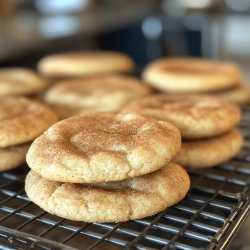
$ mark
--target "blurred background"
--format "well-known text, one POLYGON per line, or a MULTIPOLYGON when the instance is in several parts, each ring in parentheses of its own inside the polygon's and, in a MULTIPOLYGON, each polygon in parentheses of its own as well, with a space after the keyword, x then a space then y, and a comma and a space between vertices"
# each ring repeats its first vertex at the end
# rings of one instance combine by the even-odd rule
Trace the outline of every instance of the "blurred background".
POLYGON ((122 51, 132 56, 141 68, 150 61, 161 56, 169 56, 184 55, 232 60, 240 65, 244 73, 248 78, 250 66, 250 0, 156 0, 43 0, 0 0, 0 66, 13 66, 18 65, 34 67, 38 59, 47 54, 64 51, 75 50, 101 49, 122 51))
MULTIPOLYGON (((37 61, 46 54, 76 50, 87 50, 100 49, 122 51, 132 56, 137 63, 139 69, 154 59, 164 56, 193 56, 235 61, 241 68, 248 84, 250 81, 250 0, 146 0, 0 0, 0 67, 17 66, 36 68, 37 61)), ((248 235, 249 220, 231 245, 229 249, 249 249, 250 243, 248 235)))

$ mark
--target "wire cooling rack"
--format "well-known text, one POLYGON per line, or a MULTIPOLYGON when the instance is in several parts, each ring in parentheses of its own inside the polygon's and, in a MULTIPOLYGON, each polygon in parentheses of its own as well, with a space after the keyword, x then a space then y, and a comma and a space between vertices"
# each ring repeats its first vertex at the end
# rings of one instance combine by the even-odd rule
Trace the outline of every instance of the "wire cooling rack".
POLYGON ((25 194, 24 187, 24 179, 28 169, 25 165, 18 169, 0 174, 0 248, 9 249, 104 249, 112 250, 123 249, 224 249, 232 238, 249 213, 250 208, 250 107, 244 107, 244 116, 240 126, 245 138, 245 144, 240 154, 231 161, 214 168, 198 171, 190 171, 192 186, 185 199, 176 205, 169 208, 165 211, 152 217, 121 223, 112 224, 108 223, 86 223, 74 222, 51 215, 45 212, 30 201, 25 194))

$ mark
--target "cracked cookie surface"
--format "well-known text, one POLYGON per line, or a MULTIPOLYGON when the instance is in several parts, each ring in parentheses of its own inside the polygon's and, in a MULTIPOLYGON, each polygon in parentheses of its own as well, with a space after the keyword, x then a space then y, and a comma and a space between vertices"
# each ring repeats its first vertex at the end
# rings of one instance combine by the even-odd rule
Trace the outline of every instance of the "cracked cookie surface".
POLYGON ((90 112, 86 112, 68 119, 61 121, 50 128, 42 135, 33 142, 27 154, 27 162, 31 169, 38 173, 45 178, 57 181, 79 183, 87 183, 120 180, 152 172, 160 168, 170 161, 180 148, 181 140, 180 133, 178 129, 169 123, 148 118, 135 114, 118 114, 90 112))

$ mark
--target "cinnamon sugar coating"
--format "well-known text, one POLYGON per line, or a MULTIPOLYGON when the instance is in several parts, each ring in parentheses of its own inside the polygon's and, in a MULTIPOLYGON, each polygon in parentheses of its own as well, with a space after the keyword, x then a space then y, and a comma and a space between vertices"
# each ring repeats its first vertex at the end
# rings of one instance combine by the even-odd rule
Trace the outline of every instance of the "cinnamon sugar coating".
POLYGON ((112 222, 127 221, 131 219, 137 219, 150 216, 163 210, 184 198, 190 186, 190 181, 185 169, 174 163, 169 163, 168 165, 152 173, 145 175, 121 181, 87 185, 89 184, 80 184, 64 183, 51 181, 40 176, 33 171, 28 174, 25 183, 25 189, 28 196, 32 201, 48 212, 71 220, 90 222, 112 222))
POLYGON ((241 116, 240 110, 236 105, 217 97, 212 96, 200 95, 168 94, 170 95, 154 95, 134 101, 123 109, 123 113, 130 112, 135 112, 139 114, 160 120, 167 121, 173 124, 180 129, 183 138, 188 139, 208 138, 222 134, 229 131, 239 123, 241 116))
POLYGON ((27 155, 27 162, 31 169, 48 179, 65 182, 81 183, 102 182, 107 181, 120 180, 148 173, 156 170, 160 168, 170 161, 180 148, 181 139, 178 129, 166 122, 162 122, 147 118, 134 114, 120 114, 116 115, 109 113, 89 113, 87 112, 62 121, 56 124, 33 142, 27 155))
POLYGON ((38 102, 22 97, 0 97, 0 148, 7 147, 28 142, 34 139, 38 136, 53 124, 57 121, 56 115, 46 106, 38 102))

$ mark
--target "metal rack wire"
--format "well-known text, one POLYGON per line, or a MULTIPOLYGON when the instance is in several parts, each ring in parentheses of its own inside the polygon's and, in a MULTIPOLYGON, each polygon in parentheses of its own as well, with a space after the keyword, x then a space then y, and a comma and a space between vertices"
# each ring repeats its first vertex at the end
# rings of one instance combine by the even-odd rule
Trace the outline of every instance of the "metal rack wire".
POLYGON ((0 174, 0 247, 7 249, 104 249, 121 249, 224 249, 230 241, 250 211, 250 107, 245 107, 243 119, 240 126, 245 137, 245 144, 240 154, 232 160, 215 168, 191 171, 190 174, 192 185, 187 197, 178 204, 169 208, 165 211, 152 217, 121 223, 112 224, 86 223, 74 222, 51 215, 45 212, 30 201, 24 193, 24 178, 28 170, 27 166, 0 174))

